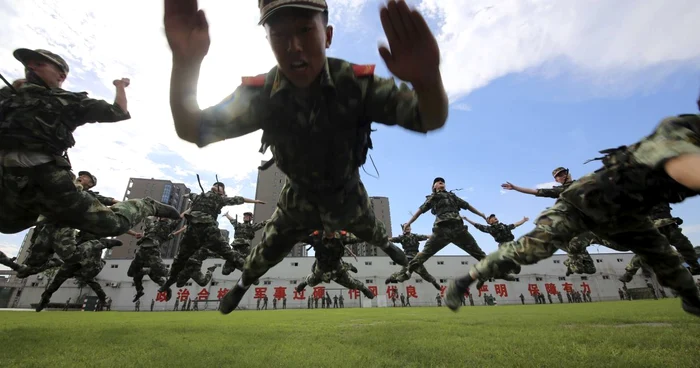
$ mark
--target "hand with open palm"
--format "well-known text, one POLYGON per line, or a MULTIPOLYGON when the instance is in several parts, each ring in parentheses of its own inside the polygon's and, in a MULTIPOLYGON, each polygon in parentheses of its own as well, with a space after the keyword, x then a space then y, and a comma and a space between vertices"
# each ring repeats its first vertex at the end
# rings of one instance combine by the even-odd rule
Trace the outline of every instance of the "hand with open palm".
POLYGON ((166 37, 173 54, 174 62, 179 62, 187 65, 201 62, 208 52, 210 41, 208 29, 208 24, 203 10, 198 9, 198 5, 197 0, 165 0, 164 22, 166 37))
POLYGON ((380 18, 389 44, 380 46, 379 51, 390 72, 398 78, 411 83, 415 86, 420 86, 434 84, 436 78, 439 78, 440 50, 435 38, 422 15, 418 11, 409 9, 408 5, 402 0, 390 0, 387 5, 382 7, 380 11, 380 18))

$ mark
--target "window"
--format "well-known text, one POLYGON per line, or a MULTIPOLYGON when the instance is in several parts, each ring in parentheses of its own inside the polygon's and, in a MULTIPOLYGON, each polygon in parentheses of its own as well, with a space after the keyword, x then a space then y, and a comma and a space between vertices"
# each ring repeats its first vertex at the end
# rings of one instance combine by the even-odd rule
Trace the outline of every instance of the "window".
POLYGON ((518 282, 521 280, 519 278, 515 278, 515 281, 518 282))
POLYGON ((424 281, 421 279, 416 279, 415 282, 417 283, 421 283, 424 281))
POLYGON ((266 280, 265 282, 264 280, 264 285, 271 285, 271 281, 270 280, 266 280))
POLYGON ((186 282, 186 286, 192 286, 192 282, 188 282, 187 284, 186 282))
POLYGON ((290 284, 297 284, 297 280, 290 280, 290 284))
POLYGON ((581 280, 588 280, 587 276, 581 276, 581 280))
POLYGON ((468 261, 461 261, 461 264, 464 265, 468 265, 468 261))
POLYGON ((365 264, 367 266, 371 266, 372 264, 372 262, 370 261, 366 261, 365 264))
POLYGON ((617 262, 622 263, 623 261, 623 259, 621 258, 617 258, 617 262))
POLYGON ((118 264, 113 264, 109 267, 114 268, 118 268, 118 264))
POLYGON ((365 282, 367 284, 372 284, 373 282, 373 280, 371 279, 366 279, 365 282))
POLYGON ((553 263, 558 264, 562 263, 561 262, 560 260, 553 260, 553 263))
POLYGON ((440 265, 444 265, 444 261, 437 261, 437 264, 440 265))
POLYGON ((536 281, 543 281, 543 278, 541 277, 536 277, 536 281))
POLYGON ((395 266, 396 264, 397 263, 392 261, 391 260, 390 265, 395 266))
POLYGON ((105 286, 108 287, 110 286, 110 283, 105 283, 105 286))
POLYGON ((566 279, 566 277, 561 277, 560 275, 559 280, 561 281, 565 281, 566 279))
POLYGON ((220 283, 216 281, 212 281, 214 282, 211 282, 211 286, 215 286, 219 284, 220 283))
POLYGON ((605 275, 603 275, 602 278, 607 280, 608 278, 609 280, 609 276, 605 275))
POLYGON ((489 282, 493 282, 496 281, 492 278, 489 278, 488 280, 489 282))
POLYGON ((604 261, 601 259, 596 259, 596 263, 601 263, 604 261))
POLYGON ((31 286, 34 287, 38 286, 38 282, 33 282, 32 281, 31 286))
POLYGON ((172 189, 172 185, 170 184, 166 184, 164 188, 162 198, 161 197, 161 202, 165 203, 169 202, 170 197, 172 189))
POLYGON ((441 279, 438 281, 442 284, 446 283, 448 281, 445 279, 441 279))
POLYGON ((296 267, 297 265, 298 267, 298 262, 291 262, 291 265, 296 267))
POLYGON ((169 264, 167 264, 166 267, 167 268, 169 269, 171 265, 169 264))
POLYGON ((223 265, 221 263, 217 263, 213 266, 220 267, 223 265))

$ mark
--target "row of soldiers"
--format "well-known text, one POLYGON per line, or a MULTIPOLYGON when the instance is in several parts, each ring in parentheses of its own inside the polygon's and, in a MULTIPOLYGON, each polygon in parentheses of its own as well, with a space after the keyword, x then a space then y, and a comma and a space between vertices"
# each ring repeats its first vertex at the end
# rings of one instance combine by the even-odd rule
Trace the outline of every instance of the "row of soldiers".
MULTIPOLYGON (((264 26, 278 64, 267 73, 242 79, 241 85, 221 103, 206 109, 199 108, 196 95, 199 71, 210 43, 207 23, 195 0, 165 0, 165 33, 173 55, 170 101, 175 130, 182 139, 202 147, 262 129, 262 154, 270 147, 274 162, 287 177, 275 211, 264 227, 263 238, 246 257, 229 247, 216 225, 222 206, 261 202, 240 197, 226 197, 224 184, 217 182, 208 192, 192 196, 192 207, 182 214, 172 207, 149 198, 119 202, 104 200, 77 183, 66 152, 76 143, 72 134, 77 127, 90 122, 115 122, 130 119, 125 90, 131 82, 127 79, 114 80, 116 98, 112 104, 60 89, 70 70, 64 58, 45 50, 16 49, 14 55, 25 67, 25 77, 0 90, 0 233, 17 233, 35 225, 49 228, 42 231, 50 244, 43 254, 58 254, 65 274, 88 279, 101 263, 95 255, 118 242, 107 238, 127 233, 144 219, 185 221, 183 242, 166 278, 160 270, 159 290, 171 297, 170 287, 178 282, 190 261, 212 254, 225 259, 223 275, 240 268, 242 276, 220 302, 224 315, 234 311, 252 284, 283 259, 296 243, 318 228, 317 263, 305 284, 333 281, 368 294, 369 290, 350 278, 342 261, 341 229, 383 250, 402 270, 388 280, 397 282, 415 272, 428 275, 422 264, 450 242, 481 261, 464 276, 450 283, 444 300, 456 312, 469 285, 496 278, 512 281, 523 265, 534 264, 561 249, 570 254, 569 272, 588 273, 593 265, 585 248, 593 242, 619 250, 632 251, 654 270, 660 282, 679 293, 684 311, 700 316, 700 298, 691 275, 669 243, 673 234, 663 235, 649 217, 660 204, 679 203, 700 192, 700 116, 691 113, 663 120, 649 136, 631 145, 604 151, 601 168, 574 182, 565 168, 553 173, 562 186, 532 194, 557 198, 556 202, 535 219, 536 229, 519 238, 501 237, 496 216, 487 216, 445 188, 443 178, 434 179, 431 193, 404 227, 404 236, 420 215, 430 210, 437 218, 423 250, 410 257, 390 241, 383 224, 375 217, 359 173, 371 146, 371 122, 398 126, 422 134, 444 127, 448 114, 448 102, 439 68, 439 47, 422 15, 402 1, 390 1, 379 9, 388 44, 378 50, 392 74, 410 85, 374 75, 374 65, 358 65, 324 55, 333 38, 333 28, 328 23, 328 6, 324 0, 261 0, 259 24, 264 26), (500 248, 488 256, 480 249, 465 226, 459 210, 466 209, 487 221, 500 248), (298 34, 295 27, 302 22, 308 38, 291 49, 288 42, 275 42, 298 34)), ((44 255, 32 265, 18 265, 3 255, 0 260, 25 276, 54 265, 44 255)), ((147 244, 130 274, 150 274, 158 264, 147 244)), ((144 233, 141 245, 155 242, 144 233)), ((505 183, 504 189, 520 189, 505 183)))

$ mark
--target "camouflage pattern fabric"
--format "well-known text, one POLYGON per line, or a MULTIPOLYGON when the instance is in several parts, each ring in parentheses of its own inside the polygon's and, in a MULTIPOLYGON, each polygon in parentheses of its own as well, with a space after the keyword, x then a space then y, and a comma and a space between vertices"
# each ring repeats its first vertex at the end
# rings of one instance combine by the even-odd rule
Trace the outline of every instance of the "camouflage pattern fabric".
POLYGON ((47 288, 42 295, 42 303, 50 301, 51 295, 60 288, 63 283, 70 278, 74 278, 80 282, 86 283, 97 295, 100 302, 106 303, 106 295, 100 285, 94 278, 101 272, 106 262, 102 261, 102 252, 106 247, 98 240, 92 240, 87 242, 80 244, 78 248, 81 254, 80 258, 80 262, 71 264, 64 264, 55 275, 51 283, 47 288))
POLYGON ((226 240, 218 227, 218 222, 199 222, 195 221, 188 224, 180 244, 177 255, 172 263, 168 279, 165 284, 159 290, 164 291, 177 281, 179 275, 184 269, 189 259, 198 251, 203 248, 206 248, 214 254, 233 264, 239 263, 241 257, 230 248, 226 240))
POLYGON ((0 264, 1 264, 10 268, 13 270, 17 271, 17 270, 21 269, 21 265, 15 262, 10 258, 6 256, 6 254, 0 251, 0 264))
POLYGON ((697 292, 691 274, 682 266, 680 260, 665 237, 657 230, 648 215, 654 205, 664 201, 680 202, 696 193, 675 183, 660 167, 663 162, 683 154, 700 154, 700 117, 694 114, 666 119, 659 124, 653 133, 638 143, 623 150, 610 153, 604 160, 605 167, 578 180, 562 193, 558 201, 539 216, 534 230, 514 241, 507 243, 471 268, 481 278, 488 278, 511 269, 517 264, 523 265, 532 264, 550 257, 557 249, 561 249, 575 236, 589 230, 602 237, 631 250, 653 269, 660 283, 684 295, 684 302, 697 303, 697 292))
POLYGON ((185 217, 189 223, 196 224, 218 224, 217 219, 223 207, 229 206, 240 205, 244 203, 244 198, 239 196, 229 197, 223 196, 213 191, 209 191, 201 194, 190 193, 189 198, 191 201, 191 210, 185 217))
POLYGON ((427 196, 425 202, 419 207, 420 213, 425 213, 429 210, 436 218, 434 223, 434 227, 444 222, 449 223, 453 223, 458 222, 462 224, 462 219, 459 213, 460 209, 470 209, 470 204, 452 192, 441 190, 432 193, 431 195, 427 196))
POLYGON ((516 227, 512 224, 504 224, 500 222, 488 225, 474 224, 475 228, 480 231, 488 234, 492 236, 497 243, 502 243, 515 240, 514 236, 512 232, 516 227))
POLYGON ((18 273, 18 277, 23 278, 42 272, 55 254, 66 263, 76 263, 81 260, 81 256, 78 245, 77 236, 77 230, 52 223, 45 223, 35 227, 30 243, 29 252, 23 264, 30 268, 18 273))
MULTIPOLYGON (((343 266, 342 259, 344 252, 343 242, 338 233, 335 237, 330 239, 324 237, 322 241, 316 243, 314 248, 315 252, 316 263, 312 273, 306 277, 305 282, 307 285, 312 287, 322 283, 329 283, 333 281, 349 289, 360 290, 364 292, 368 291, 367 287, 360 281, 352 277, 343 266)), ((302 287, 298 285, 298 290, 302 287)))
POLYGON ((143 293, 143 279, 147 274, 151 280, 160 286, 164 285, 168 271, 161 257, 160 250, 150 238, 141 243, 131 263, 127 272, 127 276, 133 278, 134 286, 138 294, 143 293))
POLYGON ((417 272, 417 268, 448 244, 452 243, 479 261, 487 255, 482 250, 478 245, 476 241, 463 224, 460 217, 460 220, 442 221, 436 220, 436 225, 433 226, 433 233, 424 246, 423 250, 416 255, 409 263, 409 272, 417 272))
POLYGON ((74 176, 67 167, 61 167, 52 162, 31 168, 11 167, 0 167, 2 178, 0 196, 0 233, 16 233, 34 225, 41 214, 51 221, 63 226, 83 230, 102 237, 117 236, 125 233, 148 216, 160 216, 179 219, 179 212, 171 206, 157 202, 150 198, 127 200, 108 207, 103 205, 98 199, 86 192, 78 191, 73 182, 74 176))
POLYGON ((569 181, 561 185, 551 188, 547 188, 537 189, 535 195, 538 197, 544 197, 549 198, 558 199, 561 193, 562 193, 575 182, 573 181, 569 181))
POLYGON ((147 217, 144 221, 144 232, 142 238, 137 241, 137 245, 141 247, 154 247, 159 248, 171 238, 171 233, 173 233, 179 224, 179 221, 170 219, 153 217, 147 217))
POLYGON ((261 242, 254 247, 246 259, 246 263, 242 277, 244 284, 248 285, 263 275, 272 267, 284 259, 295 244, 307 238, 309 229, 332 229, 332 233, 339 229, 344 229, 353 234, 358 238, 380 248, 398 264, 403 265, 408 263, 402 251, 389 241, 383 223, 376 218, 364 185, 360 182, 350 190, 337 193, 336 195, 326 197, 324 201, 311 202, 308 196, 294 190, 288 179, 281 191, 277 207, 264 229, 261 242))
POLYGON ((267 224, 268 220, 254 224, 251 222, 245 222, 241 223, 232 219, 231 223, 234 227, 234 239, 231 246, 238 256, 236 262, 234 263, 226 261, 222 269, 222 274, 227 275, 237 269, 242 271, 245 259, 250 253, 251 249, 251 242, 255 236, 255 232, 262 228, 267 224))
POLYGON ((212 271, 207 271, 206 275, 201 273, 201 268, 204 261, 209 258, 213 258, 217 257, 217 254, 204 247, 196 251, 187 261, 183 270, 178 274, 176 286, 179 288, 183 287, 191 278, 200 286, 204 287, 208 284, 212 277, 212 271))
MULTIPOLYGON (((413 259, 419 252, 419 242, 424 241, 429 239, 429 236, 410 233, 405 233, 397 237, 390 238, 390 241, 396 243, 400 243, 409 261, 413 259)), ((400 271, 392 274, 387 280, 390 283, 400 283, 410 279, 412 273, 408 271, 408 266, 403 266, 400 271)), ((422 279, 434 285, 438 285, 437 288, 440 289, 436 279, 429 273, 425 267, 421 264, 416 269, 414 272, 421 276, 422 279)))
POLYGON ((242 240, 246 240, 249 242, 253 240, 255 236, 255 232, 261 229, 266 225, 269 220, 266 220, 259 223, 253 223, 250 221, 239 222, 234 219, 230 221, 234 229, 234 242, 242 240))

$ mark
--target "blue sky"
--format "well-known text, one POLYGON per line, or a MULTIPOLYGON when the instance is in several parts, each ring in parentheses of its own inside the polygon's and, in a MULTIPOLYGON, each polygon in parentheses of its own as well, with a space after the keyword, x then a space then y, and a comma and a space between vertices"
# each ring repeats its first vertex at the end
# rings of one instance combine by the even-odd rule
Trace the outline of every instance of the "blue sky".
MULTIPOLYGON (((700 91, 700 37, 694 24, 700 17, 700 4, 696 1, 597 2, 577 1, 508 1, 493 5, 487 1, 425 0, 408 2, 422 9, 441 45, 443 78, 452 104, 446 128, 426 136, 375 123, 373 158, 380 172, 380 179, 362 174, 370 195, 389 196, 394 234, 423 201, 435 176, 445 177, 447 186, 484 213, 496 213, 503 222, 515 222, 528 215, 531 221, 516 230, 516 236, 528 231, 538 213, 554 201, 500 190, 500 184, 507 180, 525 187, 550 184, 552 168, 566 165, 576 178, 597 168, 598 163, 582 164, 600 150, 637 141, 645 135, 665 116, 696 111, 695 101, 700 91)), ((78 142, 71 155, 76 169, 89 169, 100 178, 99 192, 121 198, 130 177, 151 177, 183 182, 198 191, 194 174, 199 173, 207 186, 217 173, 227 183, 229 193, 254 197, 257 164, 266 157, 258 154, 260 132, 200 149, 176 138, 167 100, 170 56, 162 29, 162 2, 74 2, 75 9, 58 6, 58 2, 13 0, 0 3, 0 38, 0 72, 10 80, 21 77, 22 67, 10 54, 16 47, 45 48, 65 56, 72 68, 65 89, 87 91, 94 97, 113 100, 112 79, 128 77, 133 81, 127 92, 133 119, 117 124, 80 127, 75 135, 78 142)), ((215 104, 234 89, 242 76, 264 73, 275 63, 261 27, 255 26, 258 13, 254 2, 224 2, 213 0, 199 2, 209 18, 212 44, 201 73, 199 103, 203 107, 215 104)), ((389 76, 375 48, 384 38, 378 18, 378 1, 363 0, 329 1, 336 36, 328 55, 359 63, 377 64, 377 75, 389 76)), ((674 214, 685 219, 684 231, 695 245, 700 243, 700 217, 695 199, 674 207, 674 214)), ((15 254, 24 234, 0 235, 0 251, 15 254)), ((434 217, 426 213, 413 226, 414 232, 429 234, 434 217)), ((482 249, 492 252, 497 246, 485 233, 473 232, 482 249)), ((448 246, 439 254, 462 254, 455 246, 448 246)), ((230 212, 239 214, 253 207, 239 205, 230 212)), ((375 174, 370 163, 364 169, 375 174)))

